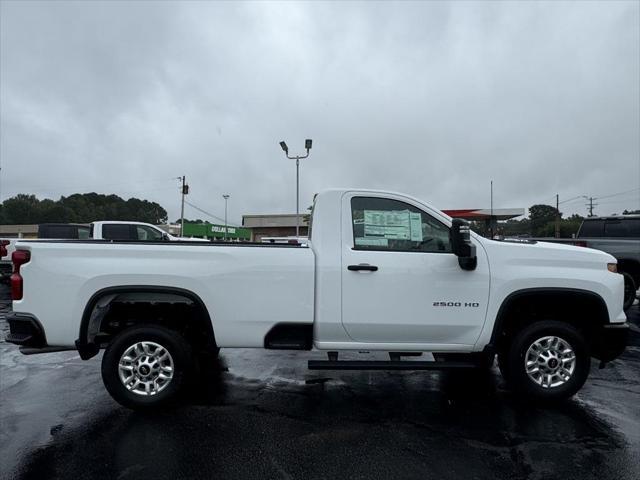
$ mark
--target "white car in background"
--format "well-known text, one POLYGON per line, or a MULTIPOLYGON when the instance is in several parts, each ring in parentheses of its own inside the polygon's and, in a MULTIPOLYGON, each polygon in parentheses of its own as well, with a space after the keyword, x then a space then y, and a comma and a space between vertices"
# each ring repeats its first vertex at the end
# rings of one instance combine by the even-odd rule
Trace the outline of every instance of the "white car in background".
MULTIPOLYGON (((143 241, 189 241, 208 242, 208 239, 183 237, 174 236, 154 225, 142 222, 120 221, 99 221, 88 224, 75 224, 51 223, 39 225, 38 234, 38 239, 56 239, 61 240, 65 239, 96 240, 143 241)), ((12 254, 15 249, 15 245, 19 238, 2 238, 0 242, 0 272, 5 280, 12 271, 12 254)))
POLYGON ((90 224, 90 238, 94 239, 113 240, 150 241, 200 241, 207 242, 210 240, 199 238, 191 238, 174 236, 154 225, 142 222, 116 221, 97 221, 90 224))

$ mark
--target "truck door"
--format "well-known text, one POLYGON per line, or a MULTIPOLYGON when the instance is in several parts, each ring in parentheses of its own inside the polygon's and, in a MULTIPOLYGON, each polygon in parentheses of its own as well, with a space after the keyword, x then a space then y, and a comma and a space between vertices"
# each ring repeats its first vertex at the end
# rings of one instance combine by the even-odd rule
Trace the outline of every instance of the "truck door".
POLYGON ((473 345, 479 336, 485 319, 489 290, 489 274, 486 256, 482 247, 478 246, 478 267, 472 271, 462 270, 451 248, 448 226, 417 203, 401 196, 350 193, 345 195, 342 202, 342 321, 347 334, 357 342, 380 343, 427 344, 435 349, 439 345, 473 345))

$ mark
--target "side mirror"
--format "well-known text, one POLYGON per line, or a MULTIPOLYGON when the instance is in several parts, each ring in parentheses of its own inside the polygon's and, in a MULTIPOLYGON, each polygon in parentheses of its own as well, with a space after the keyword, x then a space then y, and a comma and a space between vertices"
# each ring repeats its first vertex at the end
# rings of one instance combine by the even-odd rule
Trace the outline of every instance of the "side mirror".
POLYGON ((472 243, 470 239, 470 229, 468 224, 462 220, 457 218, 452 220, 451 235, 451 240, 453 252, 458 258, 460 267, 465 270, 474 270, 477 265, 476 247, 472 243))
POLYGON ((167 233, 163 233, 162 236, 162 240, 165 241, 170 241, 170 238, 168 234, 167 233))

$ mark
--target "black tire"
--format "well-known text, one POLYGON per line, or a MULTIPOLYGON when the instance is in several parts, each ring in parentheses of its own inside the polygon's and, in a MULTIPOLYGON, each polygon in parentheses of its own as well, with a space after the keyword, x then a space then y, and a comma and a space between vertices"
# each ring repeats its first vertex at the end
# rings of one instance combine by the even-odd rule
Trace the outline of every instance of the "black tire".
POLYGON ((624 279, 624 299, 623 308, 626 312, 632 306, 635 300, 636 296, 637 286, 632 276, 628 273, 624 272, 620 272, 624 279))
POLYGON ((111 342, 104 353, 101 370, 104 385, 112 397, 123 406, 134 409, 150 409, 170 405, 177 401, 193 370, 193 357, 190 346, 182 336, 176 332, 163 327, 152 325, 141 325, 126 329, 117 335, 111 342), (135 383, 135 379, 147 379, 140 388, 146 383, 153 383, 158 390, 156 394, 136 393, 129 390, 120 378, 119 362, 124 353, 135 345, 144 346, 141 342, 145 342, 151 354, 141 352, 134 362, 130 362, 136 372, 132 371, 130 384, 135 383), (161 379, 154 381, 160 374, 168 376, 159 370, 167 370, 171 367, 171 380, 161 379), (169 357, 164 356, 162 350, 156 348, 153 344, 158 345, 168 352, 169 357), (153 355, 163 354, 164 359, 160 361, 153 355), (145 370, 141 370, 146 364, 151 365, 145 370), (150 376, 142 377, 148 370, 150 376))
MULTIPOLYGON (((547 320, 536 322, 527 326, 513 337, 508 353, 506 375, 506 380, 516 392, 526 398, 547 401, 561 400, 573 396, 584 384, 588 376, 591 362, 588 345, 582 333, 574 327, 564 322, 547 320), (575 356, 575 361, 573 371, 566 379, 561 378, 557 372, 548 377, 535 372, 531 374, 547 380, 553 379, 551 385, 546 387, 536 382, 526 371, 525 360, 528 351, 535 342, 546 337, 555 337, 560 339, 572 349, 575 356)), ((558 361, 552 364, 550 359, 548 364, 540 366, 540 372, 549 367, 557 367, 558 361)), ((542 350, 546 356, 548 351, 542 350)))

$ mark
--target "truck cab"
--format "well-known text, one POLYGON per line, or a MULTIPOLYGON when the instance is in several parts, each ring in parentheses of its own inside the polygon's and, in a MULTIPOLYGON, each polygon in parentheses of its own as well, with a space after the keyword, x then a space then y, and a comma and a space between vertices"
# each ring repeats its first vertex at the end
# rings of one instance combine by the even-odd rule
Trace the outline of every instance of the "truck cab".
POLYGON ((483 327, 489 293, 489 267, 486 252, 474 238, 468 239, 474 246, 475 265, 473 269, 463 269, 451 239, 452 220, 441 212, 404 195, 372 191, 347 191, 327 191, 315 201, 310 240, 316 259, 317 301, 323 305, 316 312, 317 317, 315 337, 317 348, 338 348, 352 341, 364 348, 397 348, 400 343, 404 348, 428 350, 446 349, 452 351, 473 349, 483 327))
POLYGON ((140 222, 118 221, 100 221, 91 223, 91 238, 95 239, 116 240, 145 241, 169 241, 176 238, 153 225, 140 222))

